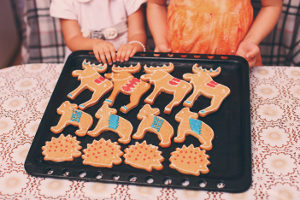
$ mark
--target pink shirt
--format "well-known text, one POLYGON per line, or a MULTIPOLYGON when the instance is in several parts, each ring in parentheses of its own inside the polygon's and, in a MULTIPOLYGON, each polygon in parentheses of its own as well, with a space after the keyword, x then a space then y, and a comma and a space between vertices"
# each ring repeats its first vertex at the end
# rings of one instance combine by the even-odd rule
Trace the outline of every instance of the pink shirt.
MULTIPOLYGON (((128 16, 132 14, 140 8, 140 6, 147 0, 52 0, 50 8, 50 15, 57 18, 77 20, 80 26, 82 31, 93 30, 99 30, 113 26, 122 22, 127 23, 128 16)), ((123 44, 128 43, 128 32, 126 32, 114 39, 109 41, 113 43, 116 50, 123 44)), ((67 47, 66 52, 67 57, 71 52, 67 47)))

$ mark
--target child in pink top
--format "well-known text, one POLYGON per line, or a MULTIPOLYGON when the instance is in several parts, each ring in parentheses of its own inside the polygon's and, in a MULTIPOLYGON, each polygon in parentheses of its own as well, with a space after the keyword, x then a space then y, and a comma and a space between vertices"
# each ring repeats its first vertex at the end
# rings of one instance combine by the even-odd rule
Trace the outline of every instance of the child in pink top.
POLYGON ((82 50, 93 50, 95 56, 99 62, 112 64, 112 62, 121 61, 121 62, 126 61, 138 51, 145 51, 146 35, 144 24, 144 15, 141 5, 147 0, 52 0, 50 11, 51 16, 59 18, 65 42, 67 46, 66 53, 68 57, 71 51, 82 50))

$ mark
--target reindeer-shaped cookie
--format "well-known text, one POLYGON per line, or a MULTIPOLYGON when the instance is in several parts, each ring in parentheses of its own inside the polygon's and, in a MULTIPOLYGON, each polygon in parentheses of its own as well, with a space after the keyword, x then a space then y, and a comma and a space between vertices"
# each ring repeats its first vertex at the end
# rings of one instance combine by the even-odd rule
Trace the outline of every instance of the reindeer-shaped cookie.
POLYGON ((83 70, 76 70, 72 72, 72 76, 74 77, 78 77, 78 78, 81 82, 79 86, 74 90, 68 94, 68 98, 74 100, 80 93, 86 89, 89 89, 93 94, 90 100, 79 105, 79 108, 82 109, 82 110, 95 104, 99 101, 101 97, 111 90, 113 86, 112 82, 106 79, 99 74, 105 72, 107 69, 107 64, 102 65, 102 64, 97 65, 89 63, 85 59, 82 63, 82 66, 83 70))
POLYGON ((167 121, 161 117, 157 116, 158 114, 159 116, 160 112, 158 108, 152 108, 149 104, 145 104, 139 112, 137 116, 138 120, 142 120, 139 125, 137 131, 132 137, 135 139, 142 139, 146 133, 147 132, 151 132, 157 134, 158 137, 160 141, 161 141, 159 145, 162 147, 169 147, 171 144, 171 138, 172 138, 174 134, 174 130, 172 126, 170 125, 168 121, 167 121))
POLYGON ((174 65, 170 62, 168 66, 164 65, 162 67, 156 66, 158 67, 150 67, 144 66, 144 71, 147 73, 141 76, 141 80, 148 81, 154 85, 154 89, 152 93, 144 100, 146 104, 147 103, 152 105, 154 102, 156 97, 162 92, 164 92, 168 94, 173 94, 173 98, 171 102, 165 107, 164 112, 164 113, 169 114, 171 113, 173 107, 179 105, 185 96, 191 91, 192 87, 188 82, 176 78, 169 74, 174 70, 174 65))
POLYGON ((61 116, 57 125, 53 126, 49 129, 54 133, 61 133, 66 126, 71 125, 79 127, 80 128, 74 132, 78 136, 85 136, 89 128, 92 126, 93 120, 92 116, 78 109, 78 105, 74 104, 72 104, 68 101, 64 101, 58 109, 57 107, 57 114, 61 115, 61 116))
POLYGON ((191 108, 193 105, 196 99, 201 95, 202 95, 208 98, 211 98, 211 105, 208 107, 199 111, 198 114, 202 117, 203 117, 209 114, 218 110, 220 106, 223 101, 230 93, 230 89, 227 87, 223 85, 217 83, 213 81, 212 77, 214 77, 218 76, 221 72, 221 68, 219 66, 218 68, 214 70, 210 69, 211 70, 203 69, 202 67, 198 67, 198 64, 194 64, 192 68, 193 74, 191 73, 187 73, 183 75, 183 79, 189 81, 193 86, 193 92, 183 104, 183 105, 191 108))
POLYGON ((126 113, 137 106, 143 94, 149 90, 151 86, 147 83, 136 78, 132 75, 132 73, 136 73, 140 71, 141 70, 141 66, 139 63, 135 66, 123 67, 119 67, 113 66, 112 69, 112 73, 107 73, 106 72, 105 77, 112 80, 114 86, 113 90, 111 94, 105 101, 109 106, 112 106, 117 96, 120 92, 126 95, 130 95, 130 103, 121 107, 120 110, 121 112, 126 113))
POLYGON ((186 107, 185 107, 175 115, 175 120, 180 123, 179 124, 177 132, 177 136, 173 140, 177 143, 181 143, 185 141, 186 135, 191 135, 195 137, 199 140, 201 144, 200 148, 207 150, 210 150, 212 147, 212 141, 214 137, 214 132, 211 127, 206 124, 202 121, 198 119, 198 114, 190 111, 190 109, 186 107))
POLYGON ((104 103, 100 109, 96 112, 95 117, 99 120, 95 128, 87 133, 90 136, 95 137, 99 136, 102 132, 107 131, 111 131, 118 134, 120 138, 117 140, 121 143, 125 144, 129 143, 131 139, 131 135, 133 128, 130 122, 127 120, 117 115, 117 110, 108 106, 108 104, 104 103))

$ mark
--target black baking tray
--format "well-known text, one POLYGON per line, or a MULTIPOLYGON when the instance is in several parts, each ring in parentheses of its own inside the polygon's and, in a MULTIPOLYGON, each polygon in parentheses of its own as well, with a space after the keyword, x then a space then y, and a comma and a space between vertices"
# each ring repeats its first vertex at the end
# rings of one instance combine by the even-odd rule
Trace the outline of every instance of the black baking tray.
MULTIPOLYGON (((110 168, 100 168, 83 165, 81 156, 70 162, 52 162, 43 160, 41 147, 53 137, 57 137, 61 134, 54 134, 50 131, 50 127, 56 125, 60 116, 55 112, 62 102, 67 100, 78 105, 90 99, 92 93, 87 90, 83 92, 74 100, 67 99, 67 94, 80 84, 76 77, 72 77, 72 70, 82 69, 82 63, 84 59, 93 63, 98 64, 91 51, 79 51, 73 53, 68 57, 38 128, 25 162, 25 168, 28 173, 35 176, 80 180, 153 186, 215 191, 242 192, 248 189, 252 183, 251 162, 250 104, 249 95, 249 67, 247 61, 241 57, 233 56, 190 54, 146 53, 138 53, 127 62, 114 64, 122 66, 134 65, 139 62, 143 65, 161 66, 170 62, 174 63, 175 69, 171 74, 175 77, 181 79, 184 73, 191 73, 193 64, 198 63, 201 67, 215 69, 220 65, 222 69, 221 74, 213 79, 218 83, 225 85, 230 88, 231 93, 223 102, 217 112, 199 118, 211 127, 214 131, 215 137, 213 141, 213 148, 206 153, 210 156, 209 173, 196 176, 182 174, 173 169, 169 168, 169 154, 178 147, 191 145, 200 146, 199 141, 191 136, 187 136, 184 143, 174 143, 173 139, 176 135, 178 124, 174 119, 175 114, 183 107, 182 103, 173 109, 170 115, 163 113, 163 109, 172 100, 172 95, 160 94, 152 106, 160 109, 162 117, 169 121, 174 128, 174 135, 171 146, 167 148, 160 147, 156 134, 147 133, 144 138, 148 143, 157 146, 165 159, 162 163, 164 167, 162 170, 149 172, 131 167, 123 162, 110 168)), ((118 114, 131 122, 134 128, 134 134, 140 121, 137 118, 137 113, 144 104, 144 99, 152 92, 153 86, 150 90, 144 94, 138 106, 125 115, 119 111, 120 106, 129 101, 129 96, 119 94, 113 106, 118 110, 118 114)), ((101 138, 117 141, 119 137, 115 133, 105 132, 94 138, 89 136, 79 137, 74 134, 78 127, 68 126, 63 130, 62 134, 76 136, 81 143, 82 150, 95 139, 99 140, 101 138)), ((190 111, 196 112, 210 104, 210 99, 200 96, 190 111)), ((98 120, 93 116, 103 102, 110 95, 110 91, 94 106, 84 109, 94 117, 93 130, 98 120)), ((122 150, 139 140, 132 139, 128 145, 120 144, 122 150)), ((144 73, 141 69, 134 77, 139 77, 144 73)), ((192 91, 185 97, 185 99, 190 95, 192 91)), ((106 72, 110 72, 110 66, 106 72)))

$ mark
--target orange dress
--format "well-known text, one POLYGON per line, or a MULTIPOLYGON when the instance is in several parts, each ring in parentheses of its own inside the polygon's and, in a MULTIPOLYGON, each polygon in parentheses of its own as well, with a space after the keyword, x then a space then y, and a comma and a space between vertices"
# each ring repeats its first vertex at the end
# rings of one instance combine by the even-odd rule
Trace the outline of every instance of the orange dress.
POLYGON ((235 54, 238 46, 248 31, 253 19, 253 9, 251 4, 251 0, 170 0, 170 3, 168 7, 168 39, 172 52, 179 53, 223 54, 235 54))

